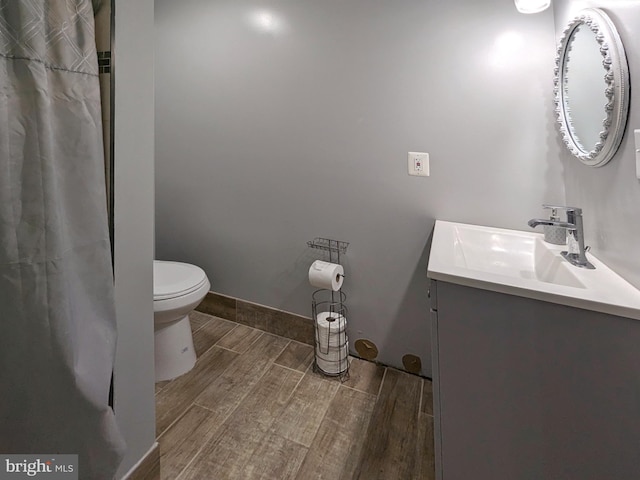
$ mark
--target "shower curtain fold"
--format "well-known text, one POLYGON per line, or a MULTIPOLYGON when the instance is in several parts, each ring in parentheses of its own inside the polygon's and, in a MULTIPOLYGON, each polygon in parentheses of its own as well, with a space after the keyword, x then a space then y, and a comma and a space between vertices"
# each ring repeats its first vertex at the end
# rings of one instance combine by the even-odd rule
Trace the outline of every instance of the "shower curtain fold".
POLYGON ((124 453, 124 444, 107 399, 114 360, 116 339, 111 260, 106 203, 97 58, 93 27, 93 7, 99 3, 87 0, 0 0, 0 390, 0 454, 16 453, 55 454, 79 454, 81 479, 112 479, 124 453))

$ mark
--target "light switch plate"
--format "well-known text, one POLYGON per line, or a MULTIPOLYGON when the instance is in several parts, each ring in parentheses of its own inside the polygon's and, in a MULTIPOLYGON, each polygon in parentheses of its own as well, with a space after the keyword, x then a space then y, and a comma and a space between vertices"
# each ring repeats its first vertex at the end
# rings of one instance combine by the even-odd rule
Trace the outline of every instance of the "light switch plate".
POLYGON ((636 176, 639 180, 640 178, 640 129, 635 129, 634 132, 635 144, 636 176))
POLYGON ((408 152, 408 171, 409 175, 420 176, 430 176, 429 153, 419 152, 408 152))

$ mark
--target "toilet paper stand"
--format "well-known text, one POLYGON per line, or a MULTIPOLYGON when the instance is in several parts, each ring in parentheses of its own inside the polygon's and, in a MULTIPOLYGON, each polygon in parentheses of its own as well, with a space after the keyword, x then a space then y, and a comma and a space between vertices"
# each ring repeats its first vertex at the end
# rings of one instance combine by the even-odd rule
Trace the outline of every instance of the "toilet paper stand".
POLYGON ((315 345, 314 371, 328 376, 339 377, 343 381, 349 378, 349 348, 346 328, 347 320, 346 294, 341 290, 336 292, 325 289, 315 290, 312 296, 312 313, 315 329, 314 341, 315 345))
MULTIPOLYGON (((349 378, 349 347, 346 327, 347 319, 346 295, 341 288, 336 291, 328 289, 318 289, 312 295, 312 316, 314 320, 315 332, 314 340, 315 346, 315 352, 313 368, 315 372, 334 377, 339 377, 342 382, 349 378)), ((327 252, 328 262, 340 264, 340 255, 345 253, 349 243, 321 237, 317 237, 313 240, 306 243, 309 247, 327 252)))

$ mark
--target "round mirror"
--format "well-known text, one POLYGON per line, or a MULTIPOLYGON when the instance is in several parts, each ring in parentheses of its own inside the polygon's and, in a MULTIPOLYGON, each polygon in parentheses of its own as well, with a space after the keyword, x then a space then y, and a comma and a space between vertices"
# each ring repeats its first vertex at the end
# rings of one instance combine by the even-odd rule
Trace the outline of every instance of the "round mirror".
POLYGON ((620 145, 626 124, 629 99, 629 73, 623 46, 614 25, 606 14, 600 9, 585 9, 567 26, 557 49, 555 76, 555 102, 559 129, 564 141, 571 153, 584 163, 591 166, 602 166, 611 159, 620 145))

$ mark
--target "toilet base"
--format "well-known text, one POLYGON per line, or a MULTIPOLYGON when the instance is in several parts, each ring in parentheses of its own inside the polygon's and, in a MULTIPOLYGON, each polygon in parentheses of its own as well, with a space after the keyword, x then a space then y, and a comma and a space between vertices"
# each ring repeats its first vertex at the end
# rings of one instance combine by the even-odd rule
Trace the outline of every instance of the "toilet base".
POLYGON ((196 355, 193 342, 193 338, 188 315, 180 320, 155 330, 155 382, 173 379, 188 372, 194 367, 196 360, 196 355))

